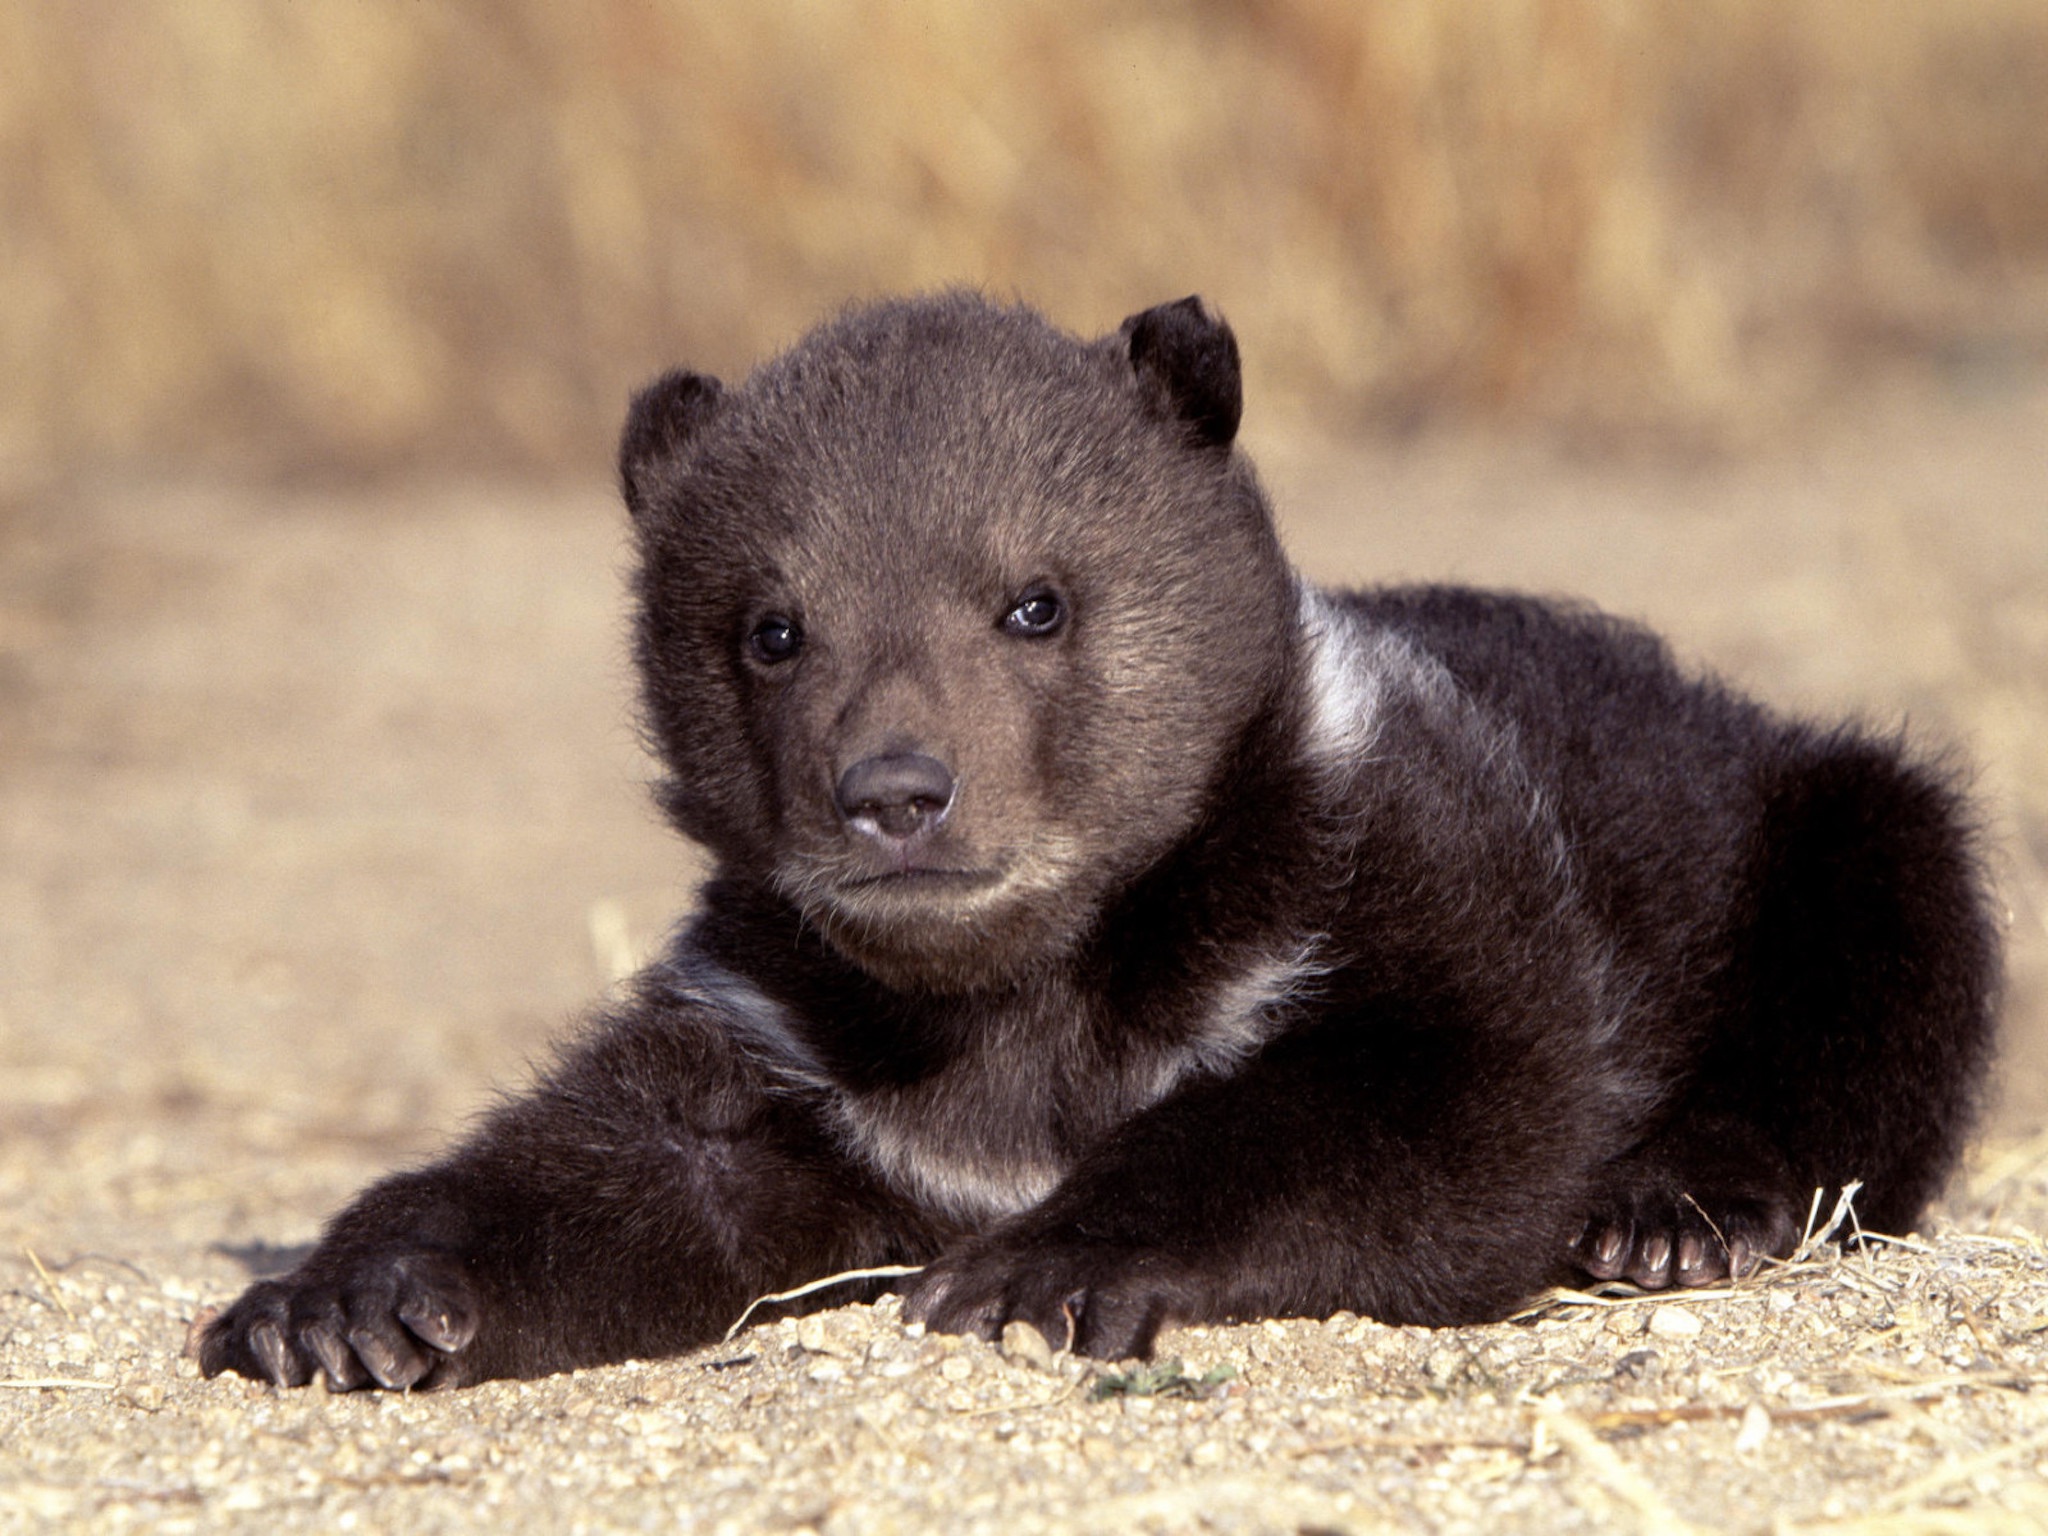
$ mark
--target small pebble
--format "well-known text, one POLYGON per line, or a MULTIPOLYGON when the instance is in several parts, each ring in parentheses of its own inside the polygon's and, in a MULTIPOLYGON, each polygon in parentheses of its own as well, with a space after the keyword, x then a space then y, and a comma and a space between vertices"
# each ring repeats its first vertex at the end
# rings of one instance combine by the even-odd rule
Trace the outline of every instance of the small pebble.
POLYGON ((1614 1376, 1621 1380, 1642 1379, 1660 1375, 1662 1368, 1662 1360, 1655 1350, 1638 1348, 1627 1353, 1616 1362, 1614 1376))
POLYGON ((1734 1443, 1734 1450, 1739 1454, 1753 1454, 1762 1448, 1771 1431, 1771 1421, 1768 1413, 1759 1403, 1751 1402, 1745 1407, 1734 1443))
POLYGON ((841 1313, 818 1313, 805 1316, 798 1321, 796 1335, 799 1346, 809 1353, 825 1355, 848 1360, 858 1358, 863 1351, 859 1323, 851 1316, 841 1313))
POLYGON ((166 1389, 161 1383, 150 1381, 125 1385, 117 1391, 117 1400, 146 1412, 154 1413, 162 1409, 167 1399, 166 1389))
POLYGON ((1445 1345, 1431 1351, 1426 1358, 1424 1368, 1426 1376, 1432 1381, 1440 1385, 1450 1383, 1464 1372, 1468 1363, 1468 1356, 1465 1350, 1455 1345, 1445 1345))
POLYGON ((1004 1358, 1014 1364, 1050 1373, 1054 1368, 1053 1351, 1043 1334, 1029 1322, 1017 1320, 1006 1324, 1002 1331, 999 1347, 1004 1358))
POLYGON ((1650 1315, 1646 1331, 1651 1335, 1664 1338, 1687 1338, 1699 1336, 1703 1330, 1703 1324, 1695 1312, 1686 1308, 1666 1305, 1654 1308, 1650 1315))

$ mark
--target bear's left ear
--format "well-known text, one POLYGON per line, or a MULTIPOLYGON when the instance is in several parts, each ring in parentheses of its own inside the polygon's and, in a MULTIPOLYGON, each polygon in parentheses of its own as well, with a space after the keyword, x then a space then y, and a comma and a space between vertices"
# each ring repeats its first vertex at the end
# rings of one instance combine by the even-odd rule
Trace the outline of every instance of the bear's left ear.
POLYGON ((660 377, 633 395, 618 451, 618 467, 624 498, 634 519, 642 519, 650 509, 662 466, 677 456, 714 416, 722 395, 722 385, 713 377, 676 369, 660 377))
POLYGON ((1230 327, 1195 295, 1130 316, 1120 327, 1134 370, 1162 390, 1166 403, 1202 446, 1224 449, 1233 442, 1242 416, 1242 393, 1239 351, 1230 327))

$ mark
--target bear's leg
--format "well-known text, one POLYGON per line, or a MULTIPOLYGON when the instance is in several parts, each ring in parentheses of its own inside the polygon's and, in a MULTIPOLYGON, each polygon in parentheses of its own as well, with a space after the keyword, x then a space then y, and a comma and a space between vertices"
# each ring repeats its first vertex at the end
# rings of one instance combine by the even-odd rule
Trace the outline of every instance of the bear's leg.
POLYGON ((1161 1325, 1360 1311, 1387 1322, 1437 1325, 1494 1320, 1567 1274, 1567 1250, 1583 1212, 1587 1172, 1618 1087, 1594 1064, 1505 1031, 1472 1027, 1451 998, 1374 1006, 1370 1016, 1279 1041, 1227 1078, 1198 1080, 1127 1122, 1080 1162, 1042 1204, 950 1249, 907 1288, 906 1315, 937 1330, 996 1337, 1010 1320, 1030 1321, 1054 1344, 1105 1359, 1147 1354, 1161 1325))
POLYGON ((1964 802, 1937 772, 1906 761, 1889 746, 1846 733, 1799 744, 1768 790, 1747 904, 1747 933, 1729 976, 1736 1001, 1724 1032, 1709 1042, 1679 1110, 1653 1138, 1607 1168, 1575 1257, 1596 1278, 1626 1276, 1646 1285, 1697 1283, 1790 1251, 1818 1188, 1830 1204, 1841 1186, 1861 1180, 1854 1210, 1863 1230, 1902 1233, 1911 1228, 1952 1167, 1971 1123, 1991 1050, 1998 961, 1996 940, 1964 802))
MULTIPOLYGON (((605 1024, 531 1093, 502 1107, 468 1143, 437 1164, 374 1184, 332 1222, 318 1247, 293 1274, 259 1282, 201 1329, 197 1355, 207 1376, 230 1370, 280 1386, 303 1386, 319 1373, 332 1389, 439 1387, 672 1353, 715 1340, 755 1297, 836 1272, 925 1256, 940 1242, 929 1225, 851 1164, 801 1101, 769 1089, 703 1006, 639 1002, 605 1024)), ((843 1291, 819 1298, 826 1305, 859 1295, 843 1291)))

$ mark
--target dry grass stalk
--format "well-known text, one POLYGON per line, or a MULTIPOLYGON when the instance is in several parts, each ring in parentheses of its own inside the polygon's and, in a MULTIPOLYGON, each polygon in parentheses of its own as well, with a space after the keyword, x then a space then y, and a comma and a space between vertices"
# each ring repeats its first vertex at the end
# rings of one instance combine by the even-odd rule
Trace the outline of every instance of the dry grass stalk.
POLYGON ((32 1247, 24 1245, 22 1251, 35 1271, 51 1304, 70 1322, 75 1324, 76 1316, 62 1295, 54 1279, 32 1247))
POLYGON ((799 1299, 834 1286, 860 1280, 902 1278, 920 1273, 923 1266, 908 1266, 894 1265, 844 1271, 820 1278, 781 1292, 766 1294, 751 1301, 723 1336, 722 1342, 730 1342, 741 1330, 757 1309, 765 1305, 799 1299))
POLYGON ((1535 1419, 1569 1452, 1590 1477, 1636 1515, 1643 1529, 1661 1536, 1678 1536, 1703 1529, 1682 1518, 1642 1475, 1623 1461, 1583 1420, 1559 1404, 1540 1400, 1535 1406, 1535 1419))

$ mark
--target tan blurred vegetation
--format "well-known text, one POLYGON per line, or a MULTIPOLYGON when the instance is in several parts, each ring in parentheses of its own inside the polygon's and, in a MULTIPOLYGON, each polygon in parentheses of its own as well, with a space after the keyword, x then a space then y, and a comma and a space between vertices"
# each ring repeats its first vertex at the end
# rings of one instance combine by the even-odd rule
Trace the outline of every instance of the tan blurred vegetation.
POLYGON ((33 480, 105 465, 347 471, 434 463, 582 471, 601 463, 630 385, 674 359, 729 373, 850 296, 963 281, 1029 296, 1078 330, 1106 329, 1133 308, 1199 288, 1225 308, 1246 340, 1256 409, 1311 408, 1348 426, 1469 413, 1605 427, 1745 432, 1809 405, 1877 359, 1910 359, 1964 372, 2048 357, 2048 7, 2039 0, 1296 0, 1100 5, 871 0, 808 4, 521 0, 34 0, 0 10, 0 467, 33 480))

